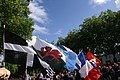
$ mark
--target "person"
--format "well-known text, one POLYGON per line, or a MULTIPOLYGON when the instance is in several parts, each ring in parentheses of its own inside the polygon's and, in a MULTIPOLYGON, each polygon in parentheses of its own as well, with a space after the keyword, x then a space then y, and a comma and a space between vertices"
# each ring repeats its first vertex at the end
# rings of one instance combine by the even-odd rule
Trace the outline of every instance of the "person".
POLYGON ((111 80, 115 80, 114 77, 115 76, 114 71, 111 65, 107 68, 109 68, 108 75, 109 75, 109 79, 111 80))
POLYGON ((7 69, 3 67, 1 67, 0 70, 0 80, 8 80, 8 79, 10 76, 10 71, 7 69))
POLYGON ((118 63, 114 63, 114 67, 113 68, 115 72, 115 77, 116 79, 114 80, 118 80, 119 74, 119 67, 118 63))
POLYGON ((63 75, 63 80, 68 80, 68 71, 63 72, 64 76, 63 75))
POLYGON ((44 74, 40 73, 35 80, 42 80, 43 79, 43 75, 44 74))
POLYGON ((53 80, 57 80, 56 75, 53 75, 53 80))
POLYGON ((83 80, 85 79, 81 77, 81 75, 78 70, 75 70, 75 80, 83 80))

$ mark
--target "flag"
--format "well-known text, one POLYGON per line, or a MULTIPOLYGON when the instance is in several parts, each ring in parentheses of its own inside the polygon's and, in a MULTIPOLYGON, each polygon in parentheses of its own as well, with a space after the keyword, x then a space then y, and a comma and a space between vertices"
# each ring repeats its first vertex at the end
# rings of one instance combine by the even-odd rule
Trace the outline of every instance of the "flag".
POLYGON ((90 52, 88 52, 86 56, 89 60, 89 61, 94 63, 98 66, 97 67, 92 69, 89 73, 87 77, 87 79, 92 80, 98 80, 100 77, 99 67, 101 63, 101 61, 90 52))
POLYGON ((86 56, 90 61, 95 63, 97 66, 98 69, 99 67, 101 63, 102 62, 89 51, 86 56))
POLYGON ((50 76, 48 77, 53 76, 54 72, 49 65, 49 63, 48 65, 45 61, 41 60, 40 55, 38 55, 36 51, 33 47, 34 46, 29 45, 28 46, 29 42, 17 35, 5 29, 5 41, 4 45, 5 53, 5 62, 16 64, 26 65, 32 67, 33 67, 33 61, 34 63, 37 61, 34 61, 38 59, 39 63, 44 69, 47 73, 47 75, 50 76))
POLYGON ((54 74, 55 73, 52 69, 48 63, 43 60, 42 59, 42 58, 38 51, 31 45, 30 45, 36 53, 36 56, 39 61, 39 62, 44 70, 42 71, 43 75, 44 73, 48 75, 46 76, 52 77, 54 74))
POLYGON ((79 71, 83 65, 84 65, 86 60, 85 56, 83 52, 79 53, 78 56, 76 66, 79 71))
POLYGON ((42 73, 48 75, 46 76, 52 77, 55 73, 48 63, 47 63, 41 59, 37 56, 38 59, 40 64, 41 64, 43 70, 44 69, 43 71, 42 69, 42 73))
POLYGON ((98 80, 100 77, 100 73, 98 69, 94 68, 91 70, 90 69, 88 76, 87 75, 86 80, 98 80))
POLYGON ((49 65, 55 69, 59 69, 59 70, 64 66, 66 61, 65 56, 57 47, 39 38, 35 36, 34 36, 31 42, 30 42, 36 50, 38 50, 41 55, 43 60, 44 60, 49 64, 51 64, 49 65))
POLYGON ((5 62, 16 64, 26 65, 32 67, 33 64, 34 54, 36 54, 34 50, 28 46, 28 45, 25 39, 22 38, 14 33, 11 32, 5 29, 4 32, 5 30, 5 40, 4 44, 5 54, 5 62))
POLYGON ((87 77, 89 73, 89 71, 93 69, 93 66, 91 64, 86 58, 83 52, 80 52, 78 55, 78 60, 81 62, 77 63, 76 62, 76 66, 79 71, 79 72, 81 75, 81 77, 85 78, 87 80, 87 77))
POLYGON ((74 71, 76 62, 77 54, 70 49, 62 45, 58 45, 60 46, 57 46, 60 51, 63 52, 64 56, 65 54, 66 59, 66 63, 64 67, 69 70, 72 71, 74 71))

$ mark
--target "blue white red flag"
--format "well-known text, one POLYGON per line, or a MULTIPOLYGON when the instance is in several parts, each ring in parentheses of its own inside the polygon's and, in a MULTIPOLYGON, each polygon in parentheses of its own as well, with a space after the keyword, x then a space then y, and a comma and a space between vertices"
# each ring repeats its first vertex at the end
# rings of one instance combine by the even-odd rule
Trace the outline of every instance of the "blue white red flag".
POLYGON ((80 62, 75 64, 77 65, 76 66, 79 71, 81 75, 81 77, 85 78, 86 79, 89 73, 89 71, 93 69, 94 68, 89 61, 88 61, 83 52, 81 52, 78 54, 78 58, 80 62), (79 67, 79 65, 80 65, 80 66, 79 67))
POLYGON ((88 80, 98 80, 100 77, 99 67, 101 63, 101 61, 90 52, 88 52, 86 56, 87 58, 88 60, 89 58, 89 61, 97 65, 96 66, 96 67, 92 69, 89 73, 87 77, 88 80))

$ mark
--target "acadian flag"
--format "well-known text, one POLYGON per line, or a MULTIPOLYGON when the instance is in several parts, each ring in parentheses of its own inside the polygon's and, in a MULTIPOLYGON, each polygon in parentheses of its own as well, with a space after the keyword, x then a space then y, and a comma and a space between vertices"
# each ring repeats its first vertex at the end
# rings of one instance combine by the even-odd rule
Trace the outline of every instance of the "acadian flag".
POLYGON ((38 38, 39 37, 33 36, 33 38, 31 42, 30 42, 36 50, 38 50, 40 54, 41 55, 43 60, 45 60, 49 65, 50 63, 51 68, 52 66, 53 68, 59 70, 57 69, 61 70, 64 66, 66 62, 65 55, 55 46, 43 40, 38 38))
POLYGON ((58 50, 59 48, 62 53, 63 51, 63 53, 66 57, 66 63, 64 67, 69 70, 72 71, 74 71, 76 62, 77 54, 70 49, 62 45, 57 46, 58 48, 58 50))
POLYGON ((87 60, 83 52, 81 52, 78 54, 78 58, 80 62, 77 62, 76 64, 77 70, 78 68, 80 75, 81 73, 81 77, 85 78, 85 80, 90 80, 87 78, 90 71, 91 70, 94 68, 91 63, 87 60))
POLYGON ((97 66, 97 67, 92 69, 89 73, 87 77, 88 80, 98 80, 100 77, 99 67, 101 63, 101 61, 90 52, 88 52, 86 56, 89 60, 90 62, 94 62, 97 66))

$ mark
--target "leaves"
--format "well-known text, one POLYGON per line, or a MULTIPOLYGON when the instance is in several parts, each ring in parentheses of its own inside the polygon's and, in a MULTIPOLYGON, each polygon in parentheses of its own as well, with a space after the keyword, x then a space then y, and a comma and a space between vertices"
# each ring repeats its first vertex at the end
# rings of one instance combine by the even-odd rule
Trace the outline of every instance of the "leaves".
POLYGON ((85 21, 81 24, 79 29, 74 30, 68 33, 70 34, 66 35, 68 36, 62 39, 64 40, 61 42, 59 42, 59 39, 58 42, 59 43, 66 45, 72 49, 73 50, 78 50, 76 51, 78 54, 79 49, 84 49, 82 50, 86 51, 88 47, 94 52, 95 50, 98 54, 99 53, 105 52, 107 54, 111 53, 115 53, 114 51, 114 47, 115 43, 120 43, 120 18, 119 20, 120 15, 120 11, 114 12, 110 10, 106 10, 108 11, 101 12, 100 15, 94 16, 90 17, 92 18, 87 18, 83 20, 85 21))
MULTIPOLYGON (((32 12, 30 12, 28 7, 29 3, 28 1, 24 0, 1 0, 0 3, 0 11, 1 11, 0 15, 0 19, 1 23, 0 21, 1 25, 0 28, 4 27, 3 26, 4 24, 6 28, 11 31, 14 32, 25 39, 31 39, 33 28, 31 27, 35 24, 31 21, 33 20, 28 17, 28 15, 32 12)), ((0 39, 2 40, 2 34, 3 34, 2 30, 0 30, 0 39)), ((3 42, 4 41, 0 41, 0 44, 1 46, 3 42)), ((1 50, 2 48, 2 46, 0 48, 1 50)))

